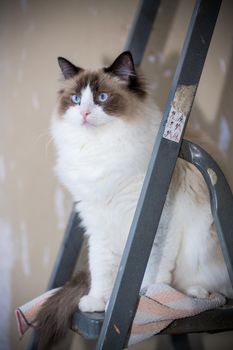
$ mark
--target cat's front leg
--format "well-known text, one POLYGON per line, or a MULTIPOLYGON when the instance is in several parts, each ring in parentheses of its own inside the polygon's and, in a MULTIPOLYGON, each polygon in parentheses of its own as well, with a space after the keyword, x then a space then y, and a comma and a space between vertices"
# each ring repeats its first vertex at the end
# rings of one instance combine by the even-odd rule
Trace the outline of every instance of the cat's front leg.
POLYGON ((176 260, 178 255, 179 249, 181 243, 182 231, 182 227, 178 226, 174 218, 172 218, 168 229, 162 250, 162 256, 159 265, 158 272, 156 278, 156 283, 162 283, 171 284, 172 282, 173 274, 176 264, 176 260))
POLYGON ((106 304, 110 297, 116 273, 116 269, 114 267, 113 259, 113 255, 110 250, 105 241, 96 236, 89 236, 89 264, 91 279, 91 287, 89 293, 81 298, 79 304, 79 309, 84 312, 104 311, 106 304))
POLYGON ((209 292, 203 287, 198 285, 194 285, 192 286, 191 286, 187 288, 186 287, 185 293, 190 296, 192 297, 201 298, 207 298, 209 296, 209 292))
POLYGON ((90 294, 83 296, 80 300, 79 305, 79 309, 83 312, 101 312, 105 310, 105 307, 106 303, 104 297, 99 296, 97 297, 90 294))

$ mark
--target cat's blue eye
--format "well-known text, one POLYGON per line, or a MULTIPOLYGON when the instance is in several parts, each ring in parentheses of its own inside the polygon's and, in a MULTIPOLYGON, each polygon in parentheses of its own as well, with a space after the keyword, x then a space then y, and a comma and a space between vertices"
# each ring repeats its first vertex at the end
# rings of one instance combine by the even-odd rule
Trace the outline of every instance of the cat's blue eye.
POLYGON ((103 92, 98 95, 98 100, 101 102, 105 102, 108 98, 109 97, 108 93, 103 92))
POLYGON ((71 97, 71 101, 75 104, 79 104, 80 106, 81 101, 81 97, 78 95, 72 95, 71 97))

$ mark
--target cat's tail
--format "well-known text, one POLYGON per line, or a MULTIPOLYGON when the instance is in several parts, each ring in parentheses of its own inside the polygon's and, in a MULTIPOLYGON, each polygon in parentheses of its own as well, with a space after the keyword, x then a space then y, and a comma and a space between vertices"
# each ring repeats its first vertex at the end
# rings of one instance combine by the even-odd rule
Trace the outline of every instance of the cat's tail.
POLYGON ((43 305, 36 318, 36 321, 39 339, 39 346, 38 346, 40 350, 51 349, 53 345, 57 343, 65 337, 68 328, 70 327, 72 314, 78 310, 78 306, 80 298, 84 295, 88 293, 90 283, 89 282, 89 272, 81 271, 63 287, 50 297, 46 301, 43 305))

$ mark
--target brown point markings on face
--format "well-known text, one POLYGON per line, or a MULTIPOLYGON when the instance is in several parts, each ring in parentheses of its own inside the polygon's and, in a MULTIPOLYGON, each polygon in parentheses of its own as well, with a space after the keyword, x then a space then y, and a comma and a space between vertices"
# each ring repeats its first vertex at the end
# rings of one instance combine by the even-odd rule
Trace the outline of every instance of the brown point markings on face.
POLYGON ((58 60, 61 69, 66 81, 69 85, 60 92, 60 104, 59 111, 62 116, 68 108, 74 105, 71 100, 71 96, 75 94, 81 94, 83 89, 89 85, 92 91, 95 104, 100 105, 107 114, 119 117, 126 117, 128 111, 128 118, 131 113, 136 102, 143 101, 147 95, 144 81, 140 78, 136 72, 132 56, 130 52, 126 51, 119 55, 115 60, 111 66, 94 72, 86 71, 81 68, 77 67, 67 60, 61 57, 58 60), (108 99, 104 102, 100 102, 98 98, 99 94, 103 92, 108 93, 108 99))
POLYGON ((139 80, 136 88, 136 84, 133 89, 125 82, 114 76, 112 74, 106 73, 102 70, 94 72, 84 71, 65 82, 65 86, 59 92, 59 115, 63 116, 66 111, 69 107, 74 106, 73 102, 71 100, 71 96, 75 94, 81 94, 82 89, 83 89, 89 85, 92 91, 95 104, 99 105, 103 108, 104 112, 110 115, 119 117, 127 115, 127 111, 131 109, 130 107, 137 99, 141 101, 145 99, 147 93, 146 93, 143 82, 139 90, 139 80), (101 103, 98 99, 98 96, 101 92, 105 92, 109 94, 107 101, 101 103))

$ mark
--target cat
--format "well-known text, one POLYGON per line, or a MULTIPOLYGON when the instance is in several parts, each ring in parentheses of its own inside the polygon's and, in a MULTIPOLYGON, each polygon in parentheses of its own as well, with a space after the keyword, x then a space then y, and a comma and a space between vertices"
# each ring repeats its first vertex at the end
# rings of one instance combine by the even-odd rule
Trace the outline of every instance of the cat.
MULTIPOLYGON (((50 298, 44 306, 38 316, 39 329, 49 328, 49 317, 53 318, 53 324, 56 324, 55 318, 62 319, 61 315, 57 317, 60 294, 72 307, 63 324, 67 327, 69 318, 76 309, 86 312, 104 311, 111 294, 115 278, 138 200, 156 136, 161 120, 161 113, 149 94, 144 78, 136 71, 131 53, 127 51, 120 54, 109 67, 93 71, 77 67, 66 59, 59 56, 58 61, 64 78, 63 87, 59 92, 58 101, 52 120, 51 131, 57 153, 56 172, 61 182, 71 193, 88 238, 90 282, 86 293, 80 293, 80 286, 74 283, 69 284, 56 295, 50 298), (68 290, 73 290, 69 297, 65 298, 68 290)), ((229 297, 233 296, 232 289, 217 237, 210 206, 208 189, 199 171, 192 165, 181 159, 178 159, 159 226, 142 283, 142 288, 157 282, 164 282, 191 296, 202 298, 207 297, 210 292, 219 292, 229 297)), ((62 335, 64 331, 58 327, 52 335, 46 335, 48 339, 55 339, 55 333, 62 335)))

